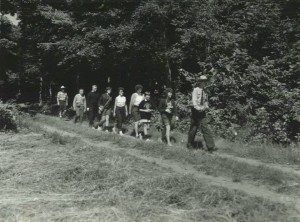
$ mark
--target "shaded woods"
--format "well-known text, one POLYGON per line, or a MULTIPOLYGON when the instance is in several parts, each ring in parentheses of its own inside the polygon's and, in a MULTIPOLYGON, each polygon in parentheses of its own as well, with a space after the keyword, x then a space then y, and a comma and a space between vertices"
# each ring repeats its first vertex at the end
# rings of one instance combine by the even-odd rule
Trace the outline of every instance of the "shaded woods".
POLYGON ((42 1, 28 0, 19 1, 1 0, 0 74, 0 96, 4 99, 15 99, 17 94, 19 101, 40 102, 53 101, 60 85, 66 85, 71 98, 80 86, 89 91, 91 84, 98 84, 101 91, 109 84, 113 87, 124 86, 128 95, 132 92, 135 84, 140 83, 152 91, 156 84, 170 86, 177 90, 177 98, 182 119, 180 128, 184 129, 187 106, 192 85, 203 72, 210 78, 209 94, 211 107, 211 118, 218 133, 225 136, 232 125, 242 126, 246 139, 264 140, 266 139, 287 144, 299 140, 300 126, 300 93, 299 89, 300 57, 300 2, 296 0, 253 0, 226 1, 214 0, 122 0, 46 0, 42 1), (17 13, 20 23, 15 27, 3 14, 17 13))

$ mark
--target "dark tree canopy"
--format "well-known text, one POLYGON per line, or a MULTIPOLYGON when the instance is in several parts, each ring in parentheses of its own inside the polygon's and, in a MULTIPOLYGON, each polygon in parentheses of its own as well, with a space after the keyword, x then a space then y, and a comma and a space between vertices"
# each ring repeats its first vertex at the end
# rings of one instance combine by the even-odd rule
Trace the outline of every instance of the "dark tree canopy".
POLYGON ((1 0, 1 18, 0 59, 1 63, 0 80, 1 97, 8 99, 20 92, 23 100, 38 101, 38 99, 45 101, 53 99, 52 93, 56 93, 60 85, 66 85, 71 96, 81 87, 89 91, 91 84, 98 84, 101 91, 109 84, 115 89, 119 86, 124 86, 127 94, 133 91, 133 86, 139 82, 152 91, 155 82, 175 88, 178 92, 178 101, 184 110, 185 100, 198 76, 204 73, 210 77, 211 85, 209 89, 212 96, 211 103, 216 112, 211 113, 221 122, 235 122, 242 125, 253 121, 253 117, 259 126, 260 118, 266 118, 269 122, 257 130, 277 135, 281 142, 285 138, 295 138, 300 131, 294 130, 299 126, 300 26, 300 0, 242 0, 238 1, 230 0, 107 0, 42 0, 19 1, 1 0), (21 21, 18 27, 13 26, 3 15, 8 13, 17 13, 21 21))

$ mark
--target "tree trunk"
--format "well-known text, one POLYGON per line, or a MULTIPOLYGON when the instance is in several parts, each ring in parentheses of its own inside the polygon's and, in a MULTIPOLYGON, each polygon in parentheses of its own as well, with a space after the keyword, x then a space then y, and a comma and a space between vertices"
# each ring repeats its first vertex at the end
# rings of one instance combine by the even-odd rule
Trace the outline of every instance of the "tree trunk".
POLYGON ((39 98, 39 105, 42 106, 43 104, 42 96, 43 86, 43 78, 41 75, 40 79, 40 83, 39 98))
POLYGON ((164 40, 164 51, 165 55, 164 53, 165 59, 165 79, 166 85, 167 87, 171 87, 172 83, 172 73, 171 71, 169 58, 167 53, 168 47, 168 41, 166 35, 166 29, 163 34, 164 40))
POLYGON ((165 55, 166 59, 165 57, 166 60, 165 65, 166 79, 166 83, 167 87, 171 87, 172 83, 172 74, 170 66, 169 60, 167 55, 165 55))
POLYGON ((50 82, 49 89, 49 96, 50 104, 52 101, 52 94, 53 96, 52 89, 52 82, 50 82))
POLYGON ((78 72, 76 78, 76 82, 77 90, 78 90, 80 86, 79 87, 80 75, 78 72))

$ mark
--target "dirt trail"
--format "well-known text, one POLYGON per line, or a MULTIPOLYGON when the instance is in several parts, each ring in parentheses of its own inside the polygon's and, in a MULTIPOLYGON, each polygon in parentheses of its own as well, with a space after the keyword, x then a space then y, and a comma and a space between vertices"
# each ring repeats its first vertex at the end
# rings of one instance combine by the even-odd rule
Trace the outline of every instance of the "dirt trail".
POLYGON ((234 160, 238 162, 246 163, 252 166, 262 166, 262 165, 266 167, 271 168, 276 170, 281 171, 285 173, 292 174, 298 177, 300 177, 300 170, 297 170, 292 167, 283 166, 279 164, 268 163, 264 163, 264 162, 258 160, 245 158, 234 156, 227 154, 214 153, 216 155, 223 158, 230 159, 234 160))
MULTIPOLYGON (((300 219, 300 200, 292 196, 280 194, 271 191, 263 186, 256 186, 248 184, 241 182, 232 182, 232 179, 224 177, 215 177, 208 175, 203 174, 191 166, 187 164, 182 164, 175 161, 152 157, 144 155, 143 152, 138 150, 129 148, 123 149, 121 148, 126 154, 130 155, 148 162, 157 164, 159 166, 165 168, 170 169, 175 172, 182 174, 187 174, 192 175, 197 178, 211 185, 224 187, 231 190, 235 190, 243 192, 251 196, 257 197, 261 197, 270 201, 290 205, 294 205, 296 209, 299 214, 298 216, 300 219)), ((120 148, 110 142, 106 142, 96 143, 77 134, 72 132, 68 132, 64 131, 52 126, 46 125, 42 125, 43 129, 49 132, 56 132, 67 136, 79 138, 85 143, 94 147, 102 149, 107 149, 115 151, 120 151, 120 148)))

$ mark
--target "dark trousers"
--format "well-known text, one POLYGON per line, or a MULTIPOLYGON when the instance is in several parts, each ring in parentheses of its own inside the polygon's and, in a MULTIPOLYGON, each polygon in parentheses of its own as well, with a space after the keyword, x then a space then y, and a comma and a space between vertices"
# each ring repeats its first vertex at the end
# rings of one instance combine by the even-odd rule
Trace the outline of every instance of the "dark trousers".
POLYGON ((98 115, 98 106, 96 105, 97 106, 92 106, 89 108, 89 112, 88 116, 89 120, 89 126, 94 126, 94 121, 95 119, 98 115))
POLYGON ((126 116, 126 112, 125 107, 116 107, 116 112, 115 110, 116 116, 116 122, 117 128, 120 132, 122 129, 122 125, 125 120, 126 116))
POLYGON ((190 129, 188 135, 188 145, 191 145, 191 147, 194 143, 195 137, 198 130, 200 128, 204 138, 206 145, 208 149, 213 149, 215 146, 213 136, 207 124, 206 112, 200 112, 193 108, 192 109, 191 124, 190 129))
POLYGON ((75 109, 76 113, 75 120, 74 120, 76 124, 78 121, 78 119, 81 124, 83 120, 84 111, 84 107, 76 107, 75 109))

